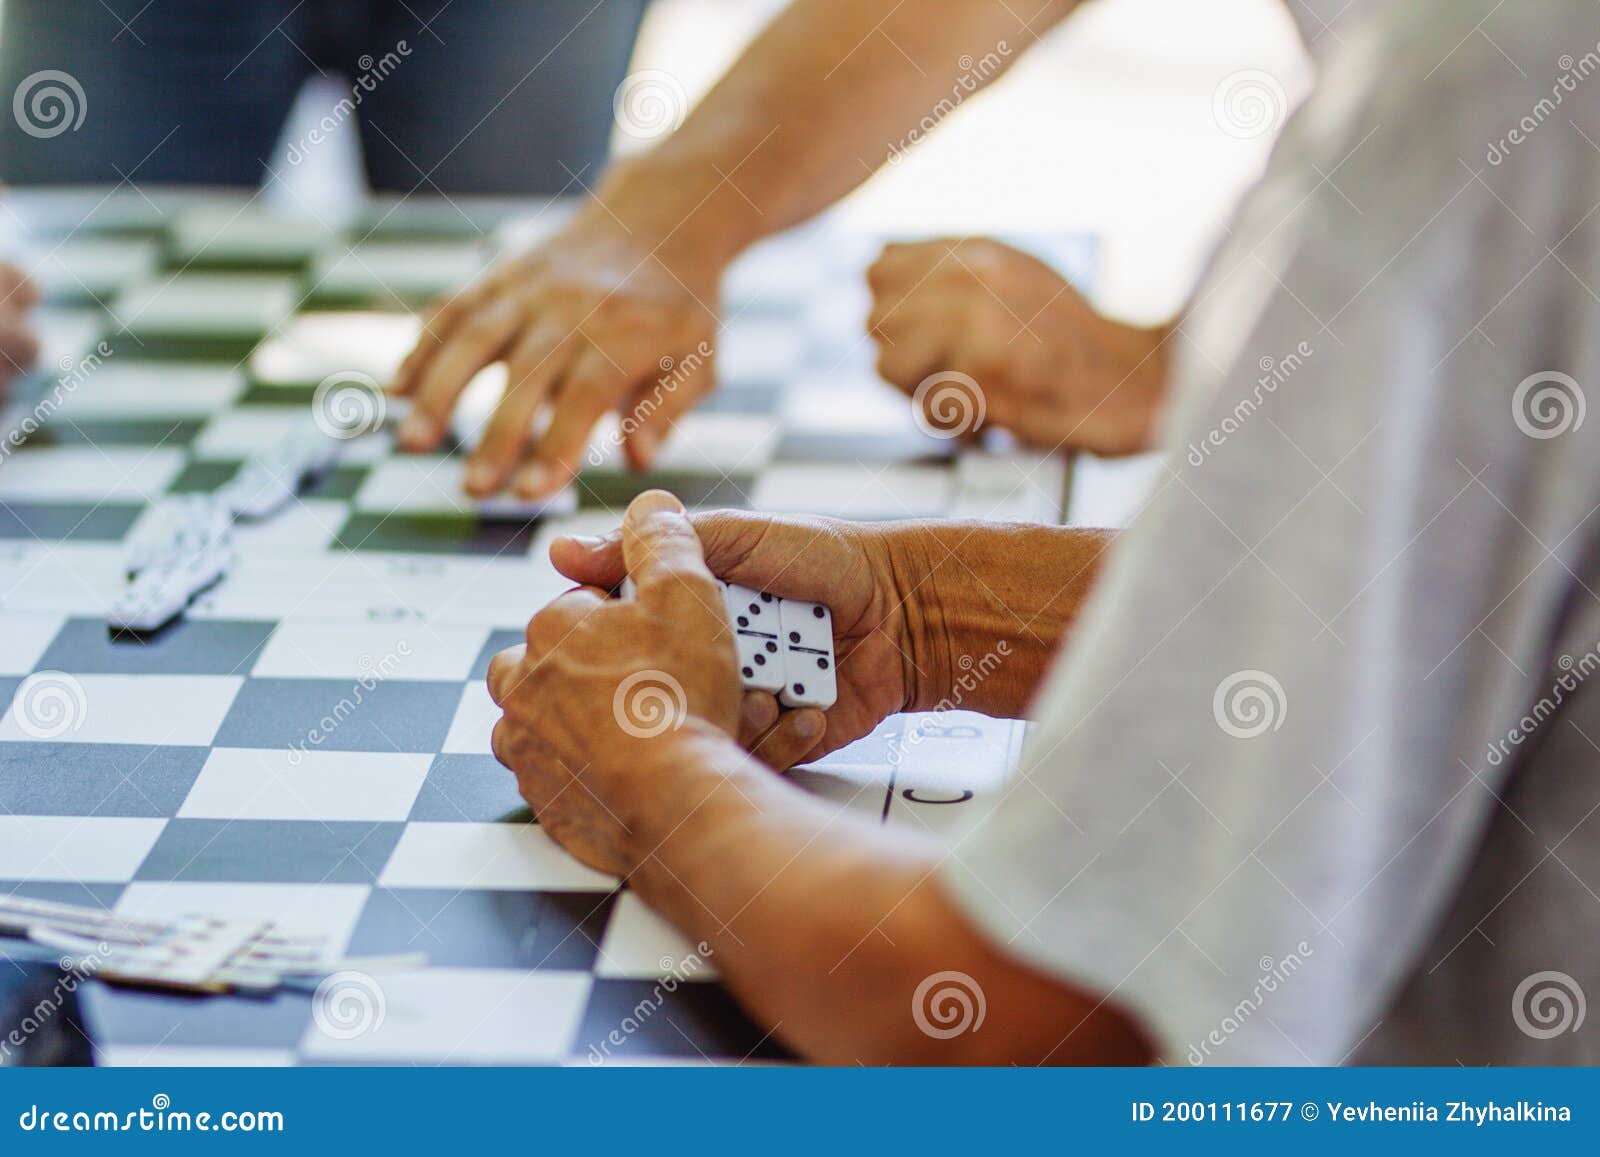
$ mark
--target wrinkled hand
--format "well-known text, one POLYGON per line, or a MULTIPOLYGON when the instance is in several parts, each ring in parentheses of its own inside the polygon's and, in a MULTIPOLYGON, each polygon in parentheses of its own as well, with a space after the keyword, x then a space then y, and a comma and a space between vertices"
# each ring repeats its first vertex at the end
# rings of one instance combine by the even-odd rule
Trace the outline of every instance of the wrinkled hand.
POLYGON ((37 289, 22 271, 8 264, 0 263, 0 398, 5 397, 5 388, 11 380, 25 372, 34 364, 39 348, 28 314, 38 299, 37 289))
POLYGON ((610 599, 608 591, 586 585, 561 596, 535 615, 527 627, 526 644, 498 653, 491 662, 487 686, 504 715, 491 734, 493 754, 518 777, 520 791, 550 835, 586 864, 625 875, 643 853, 629 842, 642 809, 655 807, 671 785, 651 773, 662 748, 681 734, 737 730, 741 694, 735 651, 718 588, 704 562, 694 530, 676 498, 652 490, 631 503, 621 533, 621 550, 638 587, 635 600, 610 599))
POLYGON ((484 366, 504 359, 509 370, 505 392, 468 464, 465 489, 476 497, 495 493, 516 473, 515 491, 530 500, 545 497, 567 484, 580 469, 593 427, 608 412, 620 410, 625 418, 622 449, 633 468, 646 468, 676 419, 712 388, 712 352, 721 268, 716 262, 666 253, 593 208, 555 237, 489 270, 480 280, 432 305, 421 336, 390 385, 392 393, 412 398, 413 408, 397 434, 401 449, 430 451, 443 439, 450 415, 469 380, 484 366), (525 461, 540 411, 548 410, 548 424, 525 461))
POLYGON ((933 430, 965 435, 976 428, 977 417, 1012 432, 1023 444, 1042 449, 1082 449, 1111 455, 1148 449, 1164 392, 1166 327, 1149 329, 1120 324, 1099 314, 1060 275, 1039 260, 993 240, 953 239, 887 246, 868 274, 875 301, 868 327, 880 346, 879 374, 912 395, 922 407, 924 420, 933 430), (917 387, 937 373, 963 374, 977 384, 981 398, 953 394, 931 382, 919 397, 917 387))
MULTIPOLYGON (((869 733, 884 717, 907 708, 916 678, 907 623, 907 606, 895 588, 892 537, 876 527, 820 518, 776 517, 740 512, 717 512, 695 516, 692 521, 710 571, 722 579, 785 597, 822 602, 830 607, 835 634, 838 700, 826 713, 811 708, 782 711, 770 692, 745 692, 737 737, 753 754, 779 769, 816 759, 869 733)), ((628 569, 626 526, 622 531, 592 539, 559 538, 552 545, 550 557, 559 571, 575 581, 607 589, 619 583, 628 569)), ((716 627, 724 635, 731 629, 723 616, 716 627)), ((688 625, 679 636, 689 646, 688 625)))

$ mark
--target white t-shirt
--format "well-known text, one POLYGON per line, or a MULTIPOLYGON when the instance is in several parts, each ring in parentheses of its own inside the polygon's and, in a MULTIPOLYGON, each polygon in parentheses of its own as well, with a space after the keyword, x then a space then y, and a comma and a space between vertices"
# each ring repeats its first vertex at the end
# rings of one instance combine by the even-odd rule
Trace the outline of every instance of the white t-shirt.
POLYGON ((1039 723, 1019 777, 988 820, 949 850, 943 881, 978 926, 1014 955, 1132 1010, 1171 1063, 1600 1063, 1600 916, 1600 417, 1585 417, 1586 394, 1600 383, 1600 9, 1586 0, 1497 5, 1491 0, 1369 4, 1342 20, 1313 94, 1290 121, 1261 183, 1244 202, 1177 338, 1176 392, 1159 490, 1125 536, 1034 710, 1039 723))

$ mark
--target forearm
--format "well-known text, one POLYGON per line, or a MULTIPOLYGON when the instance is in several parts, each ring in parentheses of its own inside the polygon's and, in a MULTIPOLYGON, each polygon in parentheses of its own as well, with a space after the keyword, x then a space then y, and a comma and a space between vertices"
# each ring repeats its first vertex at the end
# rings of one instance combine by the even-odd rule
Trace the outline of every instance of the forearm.
POLYGON ((1149 1053, 1133 1024, 1096 997, 1029 970, 995 949, 972 929, 938 887, 936 849, 909 837, 888 833, 836 812, 750 762, 731 741, 710 731, 678 737, 667 748, 669 762, 650 777, 671 787, 673 802, 663 801, 634 824, 641 860, 630 881, 642 898, 695 940, 711 946, 713 962, 746 1008, 786 1043, 812 1059, 834 1064, 1077 1063, 1140 1063, 1149 1053), (923 1032, 912 1012, 918 986, 935 972, 961 971, 981 990, 987 1009, 982 1031, 938 1039, 923 1032))
POLYGON ((896 599, 902 608, 909 643, 906 676, 912 710, 964 708, 1007 717, 1022 717, 1055 654, 1066 640, 1090 592, 1114 536, 1112 531, 1019 524, 934 521, 888 524, 896 599))
POLYGON ((1016 57, 1076 5, 1077 0, 925 0, 911 5, 879 0, 798 0, 772 22, 674 134, 648 153, 616 164, 601 187, 599 211, 672 247, 714 252, 726 260, 750 242, 795 224, 844 196, 889 159, 891 146, 1006 70, 1016 57))

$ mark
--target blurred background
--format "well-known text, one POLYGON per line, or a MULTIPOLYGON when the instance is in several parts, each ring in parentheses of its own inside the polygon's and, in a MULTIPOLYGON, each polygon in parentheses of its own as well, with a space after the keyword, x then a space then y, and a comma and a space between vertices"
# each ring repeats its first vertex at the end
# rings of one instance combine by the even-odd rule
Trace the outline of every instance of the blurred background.
MULTIPOLYGON (((1096 297, 1100 307, 1131 320, 1157 320, 1180 306, 1240 192, 1262 168, 1281 117, 1271 118, 1257 135, 1222 130, 1213 109, 1221 85, 1242 70, 1260 70, 1276 80, 1292 103, 1306 92, 1311 74, 1309 59, 1281 0, 1095 0, 1023 58, 1001 85, 964 103, 897 165, 885 169, 843 207, 843 215, 865 228, 951 234, 1076 229, 1100 235, 1104 249, 1096 297)), ((632 68, 670 73, 694 100, 714 82, 734 56, 784 4, 782 0, 654 0, 646 19, 632 68)), ((285 202, 346 196, 358 187, 356 136, 344 131, 338 146, 318 150, 310 164, 273 166, 294 186, 275 191, 285 202)), ((309 84, 284 130, 284 149, 348 92, 347 81, 331 78, 309 84)), ((620 150, 638 144, 618 131, 613 142, 620 150)))

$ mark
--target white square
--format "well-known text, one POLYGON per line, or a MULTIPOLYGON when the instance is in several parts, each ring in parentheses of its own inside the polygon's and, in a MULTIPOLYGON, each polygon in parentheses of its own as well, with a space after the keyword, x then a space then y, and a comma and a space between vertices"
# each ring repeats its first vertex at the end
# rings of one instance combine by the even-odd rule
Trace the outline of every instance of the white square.
POLYGON ((488 628, 415 622, 339 622, 299 619, 280 623, 259 656, 251 674, 257 677, 340 679, 379 678, 390 680, 465 681, 488 636, 488 628))
POLYGON ((611 891, 619 881, 582 864, 554 843, 537 823, 471 823, 411 823, 403 833, 378 882, 381 887, 542 890, 547 891, 611 891))
MULTIPOLYGON (((291 434, 306 428, 312 420, 311 410, 298 407, 257 405, 236 407, 217 416, 202 430, 192 446, 194 456, 201 459, 242 460, 271 450, 291 434)), ((366 463, 380 459, 390 451, 393 440, 387 431, 378 432, 341 442, 341 458, 352 463, 366 463)))
POLYGON ((20 262, 46 299, 61 298, 108 297, 126 284, 151 273, 157 268, 160 255, 158 241, 145 239, 77 237, 57 243, 43 242, 21 256, 20 262))
POLYGON ((242 553, 250 551, 268 551, 281 552, 282 548, 306 551, 323 550, 331 544, 349 516, 347 504, 339 500, 296 498, 269 517, 258 521, 235 521, 233 528, 233 538, 236 549, 242 553))
POLYGON ((483 254, 475 243, 409 241, 405 242, 371 242, 321 251, 314 260, 310 280, 310 292, 319 296, 394 298, 403 301, 432 297, 469 281, 483 268, 483 254))
POLYGON ((243 372, 233 365, 154 361, 107 361, 93 370, 76 387, 65 391, 57 413, 71 419, 110 419, 208 417, 236 401, 246 388, 243 372))
POLYGON ((683 980, 710 980, 717 976, 709 948, 692 943, 663 918, 650 910, 632 891, 622 893, 616 901, 600 946, 595 971, 601 977, 636 979, 663 979, 670 976, 683 980))
POLYGON ((9 709, 0 720, 0 741, 30 741, 135 744, 157 746, 208 746, 244 682, 241 676, 70 675, 54 672, 34 674, 20 686, 9 709), (39 705, 48 693, 67 714, 41 713, 39 705))
POLYGON ((305 751, 284 749, 214 748, 210 753, 178 814, 182 818, 211 818, 249 820, 405 821, 433 761, 428 754, 305 751))
POLYGON ((0 878, 16 880, 54 880, 78 882, 124 882, 131 879, 162 832, 167 820, 158 818, 132 818, 0 815, 0 878))
POLYGON ((484 518, 522 521, 535 519, 550 511, 567 512, 576 509, 576 494, 569 489, 540 502, 526 501, 505 493, 485 499, 472 499, 462 490, 466 460, 458 456, 435 455, 388 458, 376 464, 368 473, 354 501, 356 510, 378 513, 445 514, 475 514, 484 518))
POLYGON ((33 315, 32 327, 39 344, 39 352, 36 363, 56 373, 73 369, 91 348, 101 349, 95 343, 104 334, 106 326, 105 315, 99 310, 71 310, 49 308, 39 310, 33 315))
POLYGON ((286 935, 327 937, 329 953, 343 954, 371 891, 366 885, 317 884, 159 882, 133 882, 123 890, 113 910, 120 916, 171 920, 194 913, 234 919, 271 921, 286 935))
POLYGON ((363 373, 382 383, 390 379, 420 333, 420 320, 409 314, 373 312, 319 312, 296 315, 256 349, 249 362, 252 378, 267 385, 315 383, 337 372, 363 373))
POLYGON ((295 279, 285 276, 182 273, 172 276, 158 274, 149 281, 129 287, 112 302, 111 313, 118 326, 138 336, 246 337, 263 333, 290 314, 295 304, 295 279))
POLYGON ((895 465, 776 463, 760 476, 754 488, 751 505, 757 510, 784 513, 826 513, 834 517, 868 519, 897 519, 940 516, 952 499, 953 471, 939 466, 895 465))
POLYGON ((588 973, 436 968, 379 973, 375 978, 382 1016, 370 1016, 371 1025, 355 1036, 325 1032, 314 1020, 300 1044, 303 1054, 316 1060, 469 1062, 518 1064, 558 1059, 572 1050, 592 983, 588 973))
POLYGON ((443 753, 492 754, 491 734, 502 713, 491 697, 484 681, 474 681, 466 685, 442 749, 443 753))
POLYGON ((0 543, 0 589, 7 607, 20 610, 86 615, 102 614, 121 592, 125 579, 125 555, 119 543, 50 542, 0 543))
POLYGON ((162 496, 185 464, 184 451, 173 447, 129 447, 60 446, 25 450, 10 456, 0 469, 0 499, 13 502, 40 501, 97 503, 148 502, 162 496))
POLYGON ((26 675, 32 671, 64 623, 67 616, 56 614, 28 614, 0 610, 0 640, 4 641, 0 648, 0 676, 26 675))

